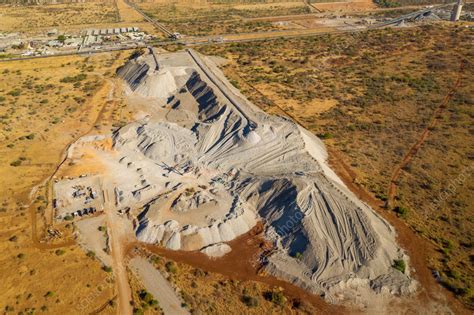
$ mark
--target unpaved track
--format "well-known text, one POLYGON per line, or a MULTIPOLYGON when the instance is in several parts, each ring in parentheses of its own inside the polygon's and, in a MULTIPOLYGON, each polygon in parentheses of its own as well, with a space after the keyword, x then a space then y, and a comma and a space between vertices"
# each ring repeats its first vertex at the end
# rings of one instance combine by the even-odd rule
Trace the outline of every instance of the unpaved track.
MULTIPOLYGON (((106 213, 107 227, 107 231, 109 238, 112 261, 112 267, 116 281, 117 294, 118 300, 118 308, 119 314, 125 315, 133 312, 130 302, 132 299, 132 294, 128 279, 127 270, 125 264, 125 250, 127 237, 126 234, 127 229, 124 225, 124 220, 117 217, 115 206, 113 204, 113 193, 109 190, 105 190, 104 193, 105 198, 104 203, 104 208, 106 213)), ((110 183, 103 186, 104 187, 113 187, 110 183)))
POLYGON ((189 314, 181 305, 182 301, 178 297, 176 293, 169 283, 160 272, 143 257, 137 257, 130 260, 130 265, 137 273, 142 283, 145 287, 159 302, 159 304, 165 314, 176 315, 182 315, 189 314))
POLYGON ((438 117, 446 107, 452 98, 455 94, 461 83, 464 65, 464 60, 462 60, 460 64, 458 76, 455 82, 443 100, 438 107, 433 113, 430 123, 424 129, 416 143, 412 146, 402 160, 399 165, 397 165, 392 174, 389 186, 388 193, 388 197, 386 207, 389 208, 393 205, 393 200, 395 197, 397 189, 397 182, 401 174, 403 168, 408 165, 423 144, 427 138, 431 129, 435 126, 438 120, 437 116, 438 117))

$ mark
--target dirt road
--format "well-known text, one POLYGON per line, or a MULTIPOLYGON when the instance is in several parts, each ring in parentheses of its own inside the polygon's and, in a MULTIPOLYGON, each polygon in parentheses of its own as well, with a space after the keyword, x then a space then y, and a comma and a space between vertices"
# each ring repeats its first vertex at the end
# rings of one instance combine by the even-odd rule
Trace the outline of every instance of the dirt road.
POLYGON ((461 83, 463 67, 464 67, 464 61, 461 61, 459 71, 458 77, 456 81, 448 92, 443 100, 438 107, 433 113, 430 123, 428 124, 420 135, 417 141, 409 150, 402 160, 399 165, 397 165, 392 174, 388 190, 388 199, 386 205, 387 209, 393 206, 393 201, 396 195, 397 188, 397 184, 398 180, 402 173, 403 168, 408 165, 423 144, 427 138, 431 129, 435 126, 439 118, 438 118, 441 113, 446 107, 456 92, 461 83))
MULTIPOLYGON (((132 296, 125 263, 125 248, 127 243, 128 231, 132 231, 131 224, 128 220, 118 217, 117 213, 113 204, 113 193, 108 190, 104 190, 104 209, 106 213, 107 229, 112 260, 112 268, 116 280, 116 284, 118 303, 118 312, 123 315, 132 314, 132 307, 130 303, 132 296)), ((112 183, 108 183, 102 187, 113 187, 112 183)))
POLYGON ((152 266, 144 257, 136 257, 130 260, 130 265, 138 276, 141 282, 145 287, 158 301, 160 306, 165 314, 179 315, 184 314, 188 314, 190 313, 181 306, 182 302, 176 294, 170 284, 159 271, 152 266))

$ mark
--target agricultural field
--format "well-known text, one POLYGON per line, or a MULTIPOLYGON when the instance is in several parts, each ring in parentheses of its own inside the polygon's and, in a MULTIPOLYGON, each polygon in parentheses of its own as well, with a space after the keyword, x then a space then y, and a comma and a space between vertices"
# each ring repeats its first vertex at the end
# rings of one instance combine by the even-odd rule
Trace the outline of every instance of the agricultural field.
MULTIPOLYGON (((0 309, 17 313, 44 312, 56 314, 60 313, 81 312, 76 308, 83 302, 93 311, 113 297, 113 278, 94 257, 94 253, 86 253, 72 240, 76 227, 72 223, 55 226, 63 237, 53 238, 46 225, 45 210, 52 203, 47 197, 45 181, 56 169, 68 144, 91 130, 97 133, 109 131, 113 124, 120 121, 122 104, 114 99, 113 69, 123 62, 122 54, 105 53, 89 57, 62 57, 0 63, 0 71, 2 78, 0 85, 0 171, 2 175, 0 181, 1 200, 0 215, 1 229, 0 233, 2 257, 0 267, 3 288, 0 294, 0 309)), ((111 313, 111 307, 104 313, 111 313)))
POLYGON ((270 40, 259 46, 249 43, 199 47, 202 53, 219 55, 229 61, 222 69, 236 86, 254 102, 267 112, 289 116, 322 138, 332 152, 350 168, 351 181, 368 192, 382 204, 387 202, 392 175, 397 168, 402 167, 400 176, 395 179, 396 188, 394 197, 384 211, 393 213, 421 237, 428 240, 434 250, 433 257, 426 257, 428 266, 439 273, 441 283, 468 306, 473 307, 473 212, 474 195, 471 177, 474 170, 473 159, 472 107, 474 100, 472 77, 474 70, 472 62, 473 54, 469 42, 470 30, 463 28, 438 25, 434 27, 428 25, 417 28, 376 30, 359 34, 333 35, 287 40, 270 40), (425 130, 429 130, 427 138, 406 165, 401 162, 425 130))
POLYGON ((291 15, 304 14, 310 13, 309 8, 302 2, 252 2, 230 1, 223 1, 221 2, 211 2, 192 4, 181 2, 174 3, 160 2, 136 2, 148 15, 161 22, 173 31, 192 36, 210 35, 230 33, 239 33, 254 32, 294 28, 294 25, 278 24, 265 21, 252 21, 251 18, 266 16, 291 15))
POLYGON ((113 2, 109 1, 105 2, 93 2, 51 5, 31 6, 0 6, 0 32, 34 31, 39 28, 52 27, 63 27, 76 25, 80 25, 104 23, 114 23, 119 22, 120 18, 118 11, 113 2))

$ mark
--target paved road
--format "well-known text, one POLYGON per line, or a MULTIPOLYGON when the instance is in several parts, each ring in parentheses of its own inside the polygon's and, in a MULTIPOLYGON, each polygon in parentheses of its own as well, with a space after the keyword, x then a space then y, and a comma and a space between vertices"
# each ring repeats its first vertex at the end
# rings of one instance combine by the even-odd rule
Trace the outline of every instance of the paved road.
POLYGON ((170 284, 158 270, 143 257, 136 257, 130 260, 130 266, 138 276, 148 292, 150 292, 158 301, 165 315, 186 315, 190 313, 180 305, 182 302, 170 284))

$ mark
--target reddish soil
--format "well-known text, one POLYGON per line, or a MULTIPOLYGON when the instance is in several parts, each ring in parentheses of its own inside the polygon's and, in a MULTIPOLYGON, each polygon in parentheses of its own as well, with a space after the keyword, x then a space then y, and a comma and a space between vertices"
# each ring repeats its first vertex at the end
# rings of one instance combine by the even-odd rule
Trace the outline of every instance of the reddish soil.
POLYGON ((421 285, 415 298, 407 298, 405 307, 412 308, 411 311, 415 311, 419 310, 420 305, 425 305, 431 302, 435 302, 442 305, 446 304, 455 314, 471 314, 450 292, 437 283, 427 265, 428 258, 434 255, 435 251, 434 246, 427 240, 416 235, 415 232, 393 213, 386 210, 383 203, 362 187, 355 183, 356 178, 355 174, 347 164, 342 159, 340 153, 332 149, 328 149, 329 153, 329 162, 332 168, 343 181, 349 189, 381 215, 394 227, 397 233, 397 242, 407 253, 410 258, 410 267, 414 274, 412 275, 421 285))
POLYGON ((302 300, 314 306, 319 312, 327 314, 340 314, 344 313, 344 308, 340 306, 331 305, 325 302, 321 297, 311 294, 300 288, 287 282, 265 274, 262 272, 259 258, 269 252, 270 247, 263 238, 263 226, 260 222, 250 231, 234 240, 227 243, 233 250, 221 258, 211 258, 199 252, 179 251, 168 250, 155 245, 138 245, 153 253, 160 255, 172 260, 183 263, 211 272, 216 272, 232 279, 247 281, 251 280, 267 284, 273 287, 279 287, 283 289, 285 295, 291 299, 295 299, 302 300))

